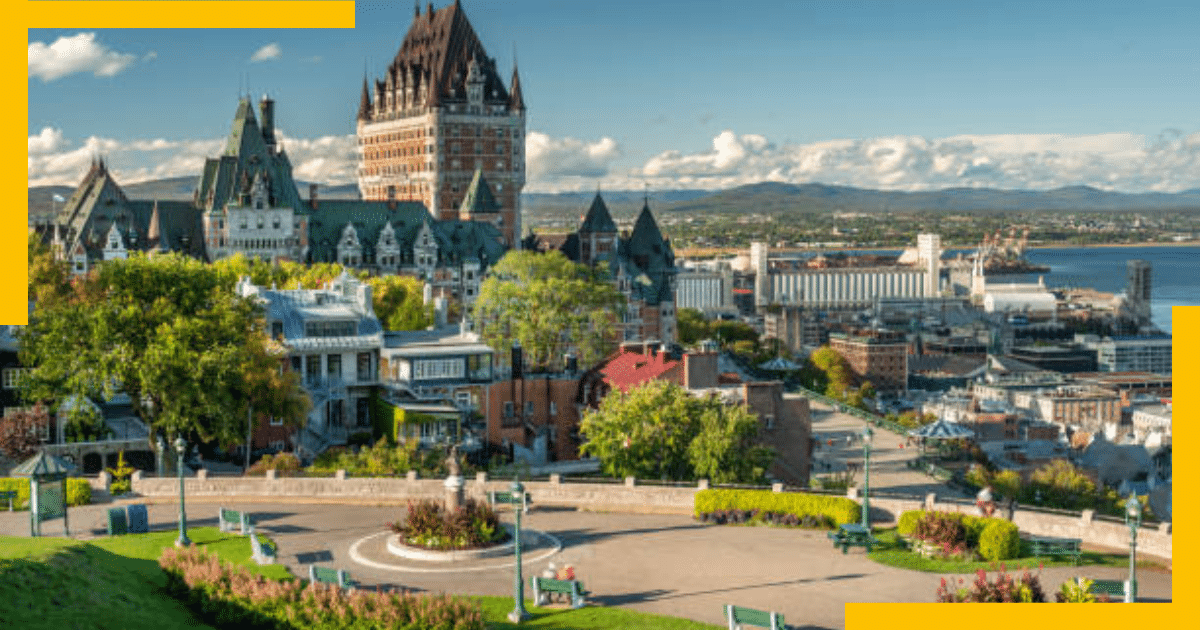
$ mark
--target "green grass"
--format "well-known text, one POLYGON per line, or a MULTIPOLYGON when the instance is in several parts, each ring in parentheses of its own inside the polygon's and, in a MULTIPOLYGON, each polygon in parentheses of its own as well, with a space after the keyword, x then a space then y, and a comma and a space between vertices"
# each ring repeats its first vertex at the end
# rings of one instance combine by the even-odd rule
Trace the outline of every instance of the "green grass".
MULTIPOLYGON (((0 618, 11 628, 127 628, 150 627, 160 630, 179 628, 210 628, 197 622, 192 613, 176 600, 159 592, 167 580, 156 562, 163 548, 173 545, 178 532, 170 531, 97 539, 86 543, 62 538, 33 538, 0 536, 0 618)), ((216 528, 205 527, 188 530, 194 544, 214 552, 224 560, 247 566, 252 571, 277 579, 288 576, 287 569, 278 565, 259 566, 250 559, 250 545, 245 537, 220 533, 216 528)))
MULTIPOLYGON (((68 539, 0 536, 0 616, 6 628, 38 629, 133 628, 217 630, 200 623, 184 605, 160 591, 167 581, 157 562, 163 549, 174 545, 176 530, 96 539, 85 543, 68 539)), ((617 628, 634 628, 649 630, 717 630, 720 626, 615 608, 589 607, 578 610, 534 607, 526 602, 531 619, 519 627, 583 630, 617 628)), ((223 560, 247 567, 251 571, 276 580, 293 578, 281 564, 258 566, 251 558, 248 538, 233 534, 225 534, 212 527, 198 527, 187 532, 195 545, 217 554, 223 560)), ((505 618, 513 608, 512 597, 467 597, 479 601, 490 629, 505 630, 518 628, 505 618)))
MULTIPOLYGON (((935 558, 927 558, 909 550, 894 528, 878 531, 874 535, 882 544, 873 546, 868 557, 875 562, 896 568, 935 573, 972 573, 980 569, 991 570, 997 563, 990 561, 958 561, 935 558)), ((1032 557, 1028 543, 1022 541, 1022 557, 1003 561, 1010 570, 1019 567, 1069 567, 1076 566, 1073 558, 1064 557, 1032 557)), ((1128 567, 1128 555, 1092 552, 1084 550, 1081 554, 1080 566, 1099 566, 1128 567)), ((1138 568, 1166 569, 1162 563, 1150 560, 1138 560, 1138 568)))

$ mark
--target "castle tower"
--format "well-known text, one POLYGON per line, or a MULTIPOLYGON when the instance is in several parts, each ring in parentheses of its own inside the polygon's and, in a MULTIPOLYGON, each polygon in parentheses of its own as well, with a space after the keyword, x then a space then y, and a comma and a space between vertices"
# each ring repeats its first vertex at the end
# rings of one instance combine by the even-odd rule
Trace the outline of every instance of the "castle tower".
POLYGON ((430 3, 423 14, 419 5, 401 47, 381 78, 365 85, 360 98, 357 129, 359 158, 358 183, 364 200, 386 200, 391 187, 397 201, 417 201, 424 203, 436 220, 456 220, 477 170, 482 172, 500 209, 496 221, 507 247, 520 247, 521 224, 520 194, 525 182, 524 166, 525 108, 515 65, 509 87, 501 79, 494 59, 490 58, 471 26, 459 1, 435 11, 430 3))

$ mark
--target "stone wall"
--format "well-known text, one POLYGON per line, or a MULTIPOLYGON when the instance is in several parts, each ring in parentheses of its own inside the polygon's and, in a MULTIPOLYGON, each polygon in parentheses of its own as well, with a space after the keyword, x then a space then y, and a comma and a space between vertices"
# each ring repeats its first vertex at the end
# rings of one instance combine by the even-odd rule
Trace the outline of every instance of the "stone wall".
MULTIPOLYGON (((350 478, 340 474, 331 478, 276 478, 269 472, 269 477, 209 477, 201 470, 196 476, 184 478, 188 501, 213 502, 291 502, 402 505, 409 499, 444 498, 445 490, 442 479, 419 479, 414 471, 405 478, 350 478)), ((631 477, 623 483, 563 483, 559 475, 552 475, 547 482, 523 482, 535 507, 573 507, 585 510, 692 515, 696 490, 709 487, 707 481, 701 480, 696 487, 641 486, 631 477)), ((1078 538, 1086 543, 1121 549, 1128 548, 1129 530, 1125 524, 1096 519, 1090 510, 1080 516, 1064 515, 1017 509, 1013 519, 1023 533, 1039 536, 1078 538)), ((872 520, 876 525, 894 525, 904 511, 919 509, 933 509, 952 512, 978 513, 972 505, 941 502, 932 494, 923 499, 871 498, 872 520)), ((1170 559, 1172 552, 1171 523, 1164 523, 1156 527, 1141 527, 1138 537, 1138 552, 1170 559)), ((173 500, 180 492, 176 477, 144 478, 139 471, 133 474, 133 492, 149 499, 173 500)), ((489 480, 485 472, 464 484, 464 495, 480 499, 485 498, 488 491, 508 491, 511 481, 489 480)), ((851 499, 858 499, 856 488, 847 493, 851 499)), ((782 491, 782 484, 775 484, 774 491, 782 491)))

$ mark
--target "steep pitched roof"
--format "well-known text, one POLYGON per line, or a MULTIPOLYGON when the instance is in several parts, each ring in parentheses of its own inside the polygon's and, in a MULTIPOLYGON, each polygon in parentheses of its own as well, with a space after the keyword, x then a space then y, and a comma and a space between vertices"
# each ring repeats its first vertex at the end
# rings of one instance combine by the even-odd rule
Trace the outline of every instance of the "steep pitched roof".
POLYGON ((509 101, 509 108, 515 110, 524 110, 525 108, 520 83, 518 71, 515 62, 514 63, 512 78, 510 83, 511 87, 511 91, 509 101))
POLYGON ((358 115, 358 120, 365 120, 370 118, 371 106, 371 102, 368 91, 368 84, 367 79, 364 75, 358 115))
POLYGON ((439 242, 438 256, 442 264, 460 264, 466 262, 478 262, 484 270, 499 260, 507 250, 502 243, 502 235, 494 225, 485 222, 471 221, 439 221, 434 224, 435 232, 439 242))
POLYGON ((221 212, 229 204, 239 204, 243 196, 249 194, 250 185, 256 177, 262 177, 267 184, 270 203, 276 207, 291 207, 298 211, 303 209, 292 175, 292 166, 284 150, 273 151, 268 145, 266 134, 256 120, 250 100, 242 97, 239 103, 224 153, 220 157, 207 159, 194 196, 194 202, 209 212, 221 212))
POLYGON ((633 231, 628 239, 621 239, 618 246, 618 263, 632 280, 631 285, 633 296, 644 301, 648 304, 658 304, 665 301, 674 301, 673 288, 673 277, 676 272, 673 251, 668 240, 663 237, 646 202, 638 217, 633 231))
POLYGON ((430 4, 425 14, 418 11, 393 61, 389 66, 383 87, 390 81, 393 85, 415 85, 418 90, 430 85, 427 105, 436 105, 446 100, 466 101, 466 79, 472 58, 478 62, 484 75, 484 99, 486 103, 508 104, 510 96, 497 72, 494 60, 490 59, 467 18, 458 1, 435 11, 430 4))
POLYGON ((318 210, 311 212, 308 222, 309 234, 309 262, 335 262, 337 258, 337 245, 347 224, 353 224, 361 245, 364 258, 372 258, 381 232, 390 221, 402 253, 411 254, 412 240, 420 225, 430 219, 424 205, 418 202, 397 202, 392 209, 386 201, 366 201, 330 199, 322 201, 318 210))
POLYGON ((460 214, 466 214, 473 215, 498 212, 501 208, 500 204, 496 201, 481 169, 476 169, 473 179, 466 192, 460 207, 460 214))
POLYGON ((580 233, 607 233, 614 234, 618 231, 615 223, 612 219, 608 209, 601 196, 598 192, 592 202, 578 231, 580 233))

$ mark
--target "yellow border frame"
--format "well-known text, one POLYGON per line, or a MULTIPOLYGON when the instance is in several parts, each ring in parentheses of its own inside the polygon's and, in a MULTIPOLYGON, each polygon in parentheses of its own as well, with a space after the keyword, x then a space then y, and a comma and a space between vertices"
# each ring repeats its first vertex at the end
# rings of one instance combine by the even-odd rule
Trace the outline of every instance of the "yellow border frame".
MULTIPOLYGON (((226 16, 236 9, 240 25, 298 28, 354 28, 354 4, 350 1, 250 1, 210 2, 201 1, 147 2, 117 1, 29 2, 8 8, 23 14, 18 26, 8 26, 5 69, 11 86, 17 84, 20 69, 16 66, 20 46, 27 46, 29 27, 160 28, 183 26, 190 28, 230 28, 226 16)), ((992 628, 1006 630, 1050 626, 1104 628, 1168 627, 1187 617, 1185 602, 1164 605, 1067 607, 1009 606, 1001 611, 979 605, 897 604, 847 604, 845 626, 852 629, 957 627, 977 629, 992 628)), ((1178 307, 1173 310, 1173 328, 1176 340, 1174 374, 1180 397, 1176 417, 1186 420, 1173 426, 1186 454, 1192 450, 1190 421, 1193 415, 1193 395, 1200 387, 1200 307, 1178 307)), ((0 322, 19 325, 26 322, 25 274, 26 213, 11 207, 2 215, 7 229, 0 230, 0 260, 9 272, 0 303, 0 322)), ((1193 545, 1188 533, 1196 508, 1185 501, 1174 506, 1184 527, 1180 544, 1173 547, 1184 558, 1192 557, 1193 545)), ((11 120, 28 119, 28 83, 9 101, 11 120)), ((27 189, 27 176, 18 182, 16 158, 9 156, 4 171, 12 189, 27 189)), ((1181 578, 1173 578, 1181 593, 1187 593, 1194 582, 1186 560, 1181 578)), ((806 625, 804 619, 789 619, 797 627, 806 625)), ((1181 486, 1186 487, 1192 472, 1189 468, 1181 486)), ((929 576, 931 598, 937 581, 929 576)), ((11 141, 18 143, 14 126, 10 131, 11 141)), ((1058 585, 1045 584, 1049 595, 1058 585)), ((25 127, 20 133, 28 139, 25 127)))

